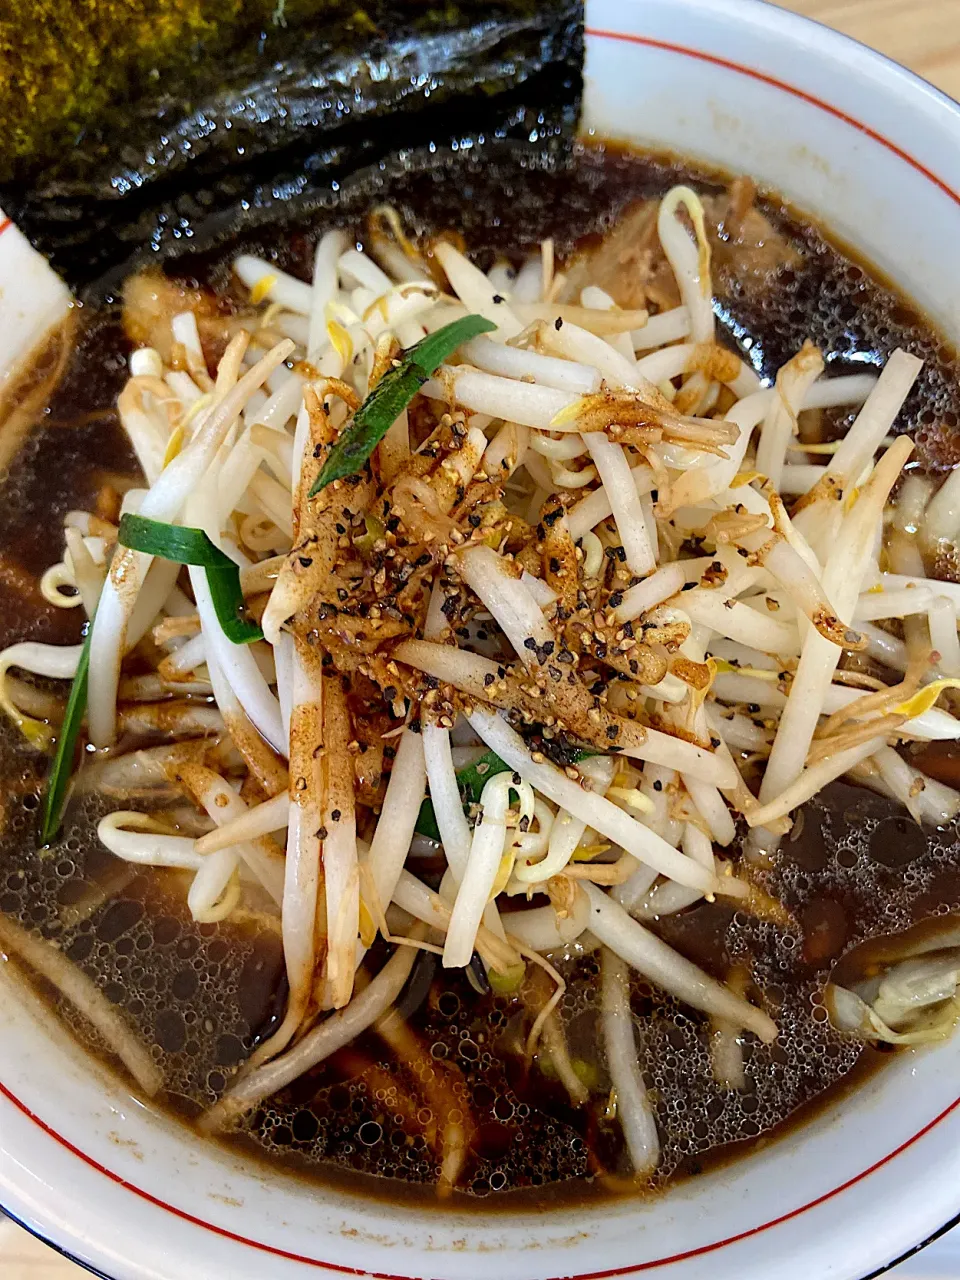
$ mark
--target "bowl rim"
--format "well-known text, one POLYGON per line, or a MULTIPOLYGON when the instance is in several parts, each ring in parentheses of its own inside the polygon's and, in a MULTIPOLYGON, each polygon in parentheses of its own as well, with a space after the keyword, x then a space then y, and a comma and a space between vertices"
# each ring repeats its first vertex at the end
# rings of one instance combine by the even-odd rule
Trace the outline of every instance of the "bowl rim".
MULTIPOLYGON (((947 95, 890 58, 813 19, 780 8, 763 0, 683 0, 684 8, 762 27, 781 36, 791 34, 814 39, 819 45, 841 51, 859 66, 882 76, 888 89, 897 86, 909 95, 918 108, 924 103, 960 127, 960 105, 947 95)), ((754 67, 688 45, 586 25, 586 39, 617 40, 713 64, 764 83, 835 117, 893 153, 960 207, 960 193, 897 143, 828 101, 754 67)), ((99 1164, 49 1126, 0 1081, 0 1103, 13 1106, 43 1132, 101 1176, 109 1178, 151 1204, 204 1229, 271 1256, 276 1256, 340 1275, 385 1275, 312 1258, 298 1257, 268 1244, 240 1236, 178 1210, 99 1164)), ((689 1252, 624 1266, 569 1275, 572 1280, 604 1280, 608 1277, 632 1275, 696 1255, 709 1254, 746 1237, 755 1235, 801 1215, 860 1181, 913 1145, 960 1107, 960 1097, 911 1137, 861 1173, 831 1191, 760 1226, 689 1252)), ((94 1274, 108 1276, 93 1264, 77 1258, 71 1250, 81 1242, 78 1236, 64 1232, 65 1245, 22 1221, 14 1210, 7 1215, 51 1247, 94 1274)), ((863 1279, 873 1280, 929 1244, 960 1222, 960 1212, 918 1244, 863 1279)), ((0 236, 12 223, 0 217, 0 236)), ((478 1213, 476 1222, 481 1223, 486 1215, 478 1213)), ((489 1216, 497 1212, 495 1205, 490 1205, 489 1216)), ((399 1276, 383 1280, 402 1280, 399 1276)))
MULTIPOLYGON (((872 67, 927 99, 931 105, 950 116, 960 126, 960 103, 894 59, 815 19, 781 8, 771 0, 684 0, 685 8, 698 8, 711 16, 724 15, 734 20, 742 19, 745 11, 760 19, 763 26, 788 32, 794 27, 798 34, 814 32, 821 42, 840 45, 865 67, 872 67)), ((585 37, 638 45, 711 64, 747 77, 787 94, 852 127, 902 160, 960 207, 960 192, 905 149, 884 134, 824 99, 787 81, 735 60, 678 42, 585 25, 585 37)))

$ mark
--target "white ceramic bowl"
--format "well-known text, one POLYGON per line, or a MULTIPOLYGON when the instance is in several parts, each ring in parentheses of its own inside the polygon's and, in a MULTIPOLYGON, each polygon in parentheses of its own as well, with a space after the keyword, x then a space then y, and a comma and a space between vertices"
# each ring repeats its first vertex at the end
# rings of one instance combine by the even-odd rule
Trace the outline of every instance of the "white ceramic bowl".
MULTIPOLYGON (((926 1054, 901 1054, 871 1085, 752 1159, 692 1181, 652 1204, 622 1203, 522 1216, 480 1210, 469 1214, 401 1208, 319 1189, 242 1163, 144 1111, 14 991, 4 989, 0 1015, 0 1201, 25 1224, 115 1280, 256 1280, 330 1274, 470 1280, 657 1275, 750 1280, 866 1277, 930 1235, 960 1212, 960 1038, 926 1054)), ((851 241, 934 316, 953 340, 960 337, 960 108, 908 73, 848 40, 754 0, 588 0, 585 127, 753 174, 851 241)))

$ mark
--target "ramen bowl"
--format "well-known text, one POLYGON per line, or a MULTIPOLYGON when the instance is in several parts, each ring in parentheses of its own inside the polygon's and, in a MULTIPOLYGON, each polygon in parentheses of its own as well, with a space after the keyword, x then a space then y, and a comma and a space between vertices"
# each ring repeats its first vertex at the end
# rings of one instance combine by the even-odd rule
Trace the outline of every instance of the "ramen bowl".
MULTIPOLYGON (((681 1280, 735 1276, 740 1280, 800 1280, 810 1275, 848 1280, 874 1274, 939 1231, 960 1212, 960 1041, 895 1056, 884 1070, 819 1110, 814 1118, 745 1158, 686 1180, 659 1198, 599 1201, 530 1213, 487 1201, 468 1211, 441 1200, 431 1209, 384 1197, 375 1199, 300 1180, 208 1142, 135 1101, 119 1082, 77 1048, 64 1029, 0 967, 0 1203, 25 1226, 98 1273, 121 1280, 196 1280, 347 1275, 445 1280, 535 1280, 668 1274, 681 1280)), ((953 342, 960 340, 960 108, 909 73, 841 36, 752 0, 600 0, 588 3, 583 131, 680 154, 704 165, 749 174, 850 244, 914 300, 953 342)), ((0 291, 19 281, 25 247, 13 231, 0 240, 0 291)), ((54 315, 63 298, 54 287, 44 299, 54 315)))

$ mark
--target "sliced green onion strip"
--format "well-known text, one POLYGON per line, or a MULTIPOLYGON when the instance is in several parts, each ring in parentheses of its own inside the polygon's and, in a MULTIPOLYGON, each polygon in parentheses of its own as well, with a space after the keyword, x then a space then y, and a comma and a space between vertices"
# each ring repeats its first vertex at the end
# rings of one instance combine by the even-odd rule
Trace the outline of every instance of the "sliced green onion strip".
MULTIPOLYGON (((479 803, 483 789, 487 781, 510 768, 493 750, 486 752, 472 763, 457 771, 456 776, 461 796, 465 809, 469 810, 470 806, 479 803)), ((431 799, 427 798, 422 802, 415 828, 416 832, 439 843, 441 839, 431 799)), ((596 755, 595 751, 583 749, 575 751, 571 756, 574 762, 596 755)))
MULTIPOLYGON (((493 751, 487 751, 471 764, 458 771, 456 777, 465 809, 478 802, 484 786, 489 779, 508 769, 508 765, 493 751)), ((429 798, 423 801, 414 831, 436 841, 441 839, 432 802, 429 798)))
POLYGON ((45 845, 52 840, 59 829, 72 770, 74 754, 86 706, 89 660, 93 626, 91 621, 87 625, 84 641, 58 737, 56 751, 48 779, 41 828, 41 839, 45 845))
POLYGON ((128 513, 120 521, 118 540, 121 545, 163 559, 204 568, 217 617, 223 631, 233 644, 248 644, 263 638, 261 627, 239 616, 244 602, 238 566, 200 529, 177 526, 128 513))
POLYGON ((385 434, 439 365, 463 343, 481 334, 495 329, 495 324, 481 316, 473 314, 454 321, 426 337, 402 353, 399 364, 385 373, 371 393, 356 411, 351 424, 346 428, 328 456, 318 477, 310 491, 311 498, 333 481, 358 473, 385 434))

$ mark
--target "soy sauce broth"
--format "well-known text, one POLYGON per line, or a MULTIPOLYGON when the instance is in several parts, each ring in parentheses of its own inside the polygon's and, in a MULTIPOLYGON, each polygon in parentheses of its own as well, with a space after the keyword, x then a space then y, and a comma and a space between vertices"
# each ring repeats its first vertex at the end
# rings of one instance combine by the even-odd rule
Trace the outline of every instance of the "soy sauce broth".
MULTIPOLYGON (((863 940, 960 910, 957 828, 923 832, 892 802, 840 781, 805 806, 764 884, 793 920, 787 927, 704 902, 656 925, 664 939, 719 978, 740 965, 781 1027, 773 1046, 744 1037, 747 1087, 739 1093, 713 1080, 706 1019, 635 979, 632 992, 638 1047, 657 1112, 664 1154, 651 1190, 749 1150, 859 1079, 886 1056, 834 1031, 819 994, 834 964, 863 940)), ((574 1201, 624 1191, 627 1162, 616 1122, 607 1115, 609 1079, 598 1055, 598 955, 574 953, 560 963, 569 988, 560 1008, 572 1057, 592 1089, 589 1106, 575 1111, 543 1056, 527 1063, 521 1049, 536 997, 478 996, 465 979, 422 957, 400 1001, 408 1029, 400 1052, 369 1031, 250 1116, 241 1132, 222 1139, 270 1165, 372 1194, 433 1204, 438 1167, 429 1132, 437 1102, 460 1108, 472 1126, 471 1154, 456 1200, 463 1205, 494 1199, 499 1208, 574 1201)), ((73 800, 57 845, 40 851, 34 830, 45 761, 25 747, 5 720, 0 727, 0 767, 6 796, 0 844, 0 909, 57 942, 133 1020, 166 1075, 166 1105, 187 1123, 219 1097, 239 1064, 282 1015, 285 990, 279 932, 253 922, 198 926, 189 919, 178 873, 127 868, 97 844, 96 823, 116 803, 91 794, 73 800)), ((920 315, 864 263, 772 197, 758 203, 790 248, 790 264, 770 274, 738 259, 735 237, 715 264, 716 310, 722 335, 768 380, 808 336, 824 351, 830 372, 862 370, 902 344, 926 361, 902 420, 917 442, 919 465, 941 472, 958 460, 959 371, 954 353, 920 315)), ((0 485, 0 640, 76 641, 81 613, 53 609, 30 584, 60 552, 59 530, 67 509, 93 506, 104 482, 121 488, 137 480, 136 464, 114 411, 130 347, 106 285, 81 308, 77 343, 66 376, 0 485)), ((531 173, 520 158, 485 164, 481 148, 460 158, 449 172, 401 176, 387 195, 409 227, 421 233, 456 228, 484 268, 505 245, 517 252, 552 235, 561 255, 585 237, 600 237, 635 202, 683 180, 708 196, 722 193, 727 179, 675 160, 601 146, 579 148, 570 166, 531 173)), ((309 275, 316 224, 269 242, 262 233, 207 259, 180 259, 176 270, 194 282, 229 291, 229 263, 239 248, 265 253, 302 278, 309 275)), ((917 762, 948 782, 960 777, 960 755, 938 743, 917 762)), ((354 189, 338 217, 346 225, 361 228, 365 193, 354 189)), ((103 1049, 66 1006, 60 1013, 93 1052, 103 1049)), ((835 410, 824 432, 841 435, 849 420, 835 410)), ((957 581, 957 567, 945 558, 937 572, 957 581)))

